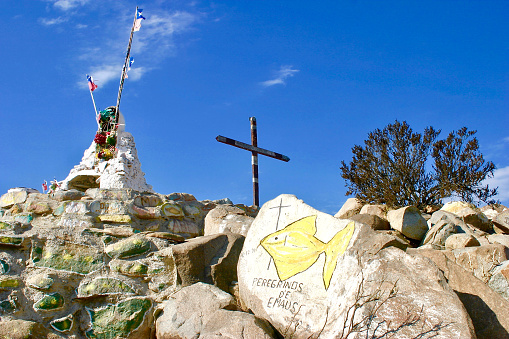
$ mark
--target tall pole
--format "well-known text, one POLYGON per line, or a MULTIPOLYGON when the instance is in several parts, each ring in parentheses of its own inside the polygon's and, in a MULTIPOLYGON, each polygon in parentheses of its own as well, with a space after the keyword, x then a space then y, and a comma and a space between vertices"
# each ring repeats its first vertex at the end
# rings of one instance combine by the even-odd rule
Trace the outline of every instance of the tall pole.
POLYGON ((93 96, 93 92, 91 91, 90 90, 91 97, 93 102, 95 114, 97 123, 98 123, 98 127, 99 125, 99 121, 97 119, 98 112, 96 106, 95 101, 93 96))
MULTIPOLYGON (((258 153, 253 151, 252 152, 252 165, 253 187, 253 206, 259 206, 259 193, 258 170, 258 153)), ((251 143, 253 147, 257 147, 257 132, 256 117, 250 117, 251 131, 251 143)))
POLYGON ((122 72, 117 100, 116 107, 116 114, 120 113, 119 112, 119 106, 125 78, 130 57, 130 53, 133 36, 136 20, 137 15, 138 11, 138 7, 136 7, 132 29, 131 29, 129 41, 125 60, 123 67, 122 72))

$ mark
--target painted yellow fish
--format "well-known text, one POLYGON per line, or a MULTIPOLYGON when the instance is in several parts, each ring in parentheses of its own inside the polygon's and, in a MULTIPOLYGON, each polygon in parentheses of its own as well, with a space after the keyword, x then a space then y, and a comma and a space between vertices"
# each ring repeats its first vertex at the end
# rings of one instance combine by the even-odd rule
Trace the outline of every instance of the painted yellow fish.
POLYGON ((312 215, 298 220, 290 224, 284 228, 269 235, 260 241, 260 245, 267 251, 274 261, 279 279, 283 281, 297 274, 306 270, 315 263, 322 252, 325 252, 326 258, 323 273, 323 281, 326 289, 328 289, 332 275, 336 267, 337 258, 345 252, 352 237, 355 229, 354 222, 350 222, 344 229, 340 231, 327 243, 322 242, 314 236, 316 232, 316 215, 312 215))

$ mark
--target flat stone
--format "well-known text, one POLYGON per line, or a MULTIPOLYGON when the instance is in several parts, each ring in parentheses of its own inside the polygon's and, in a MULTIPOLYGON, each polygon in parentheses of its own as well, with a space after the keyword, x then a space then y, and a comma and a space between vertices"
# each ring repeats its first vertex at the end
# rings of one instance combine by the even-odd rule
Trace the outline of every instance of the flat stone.
POLYGON ((54 279, 50 277, 47 273, 42 273, 36 275, 30 276, 27 280, 27 285, 33 288, 35 288, 41 290, 47 290, 53 285, 54 281, 54 279))
POLYGON ((82 201, 69 201, 65 203, 65 213, 70 214, 79 214, 83 215, 89 212, 88 206, 87 206, 86 202, 82 201))
POLYGON ((184 193, 172 193, 168 195, 165 197, 169 200, 178 201, 196 201, 196 199, 192 194, 184 193))
POLYGON ((159 208, 155 207, 138 207, 134 205, 131 206, 131 211, 135 217, 139 218, 140 219, 157 219, 161 218, 161 211, 159 208))
POLYGON ((137 236, 133 236, 126 239, 121 240, 113 244, 108 245, 105 249, 105 252, 109 257, 121 259, 128 258, 144 254, 150 251, 151 247, 151 242, 144 237, 137 236))
POLYGON ((45 267, 58 270, 73 272, 80 274, 88 274, 101 268, 104 266, 104 261, 103 254, 93 247, 74 243, 68 243, 68 242, 63 245, 53 243, 49 243, 41 247, 36 245, 32 247, 32 262, 37 267, 45 267))
POLYGON ((51 212, 52 210, 50 206, 47 202, 43 201, 38 201, 34 200, 36 201, 27 202, 25 206, 25 211, 29 212, 33 212, 35 214, 47 214, 51 212))
POLYGON ((66 227, 72 229, 77 229, 90 228, 94 226, 93 220, 90 216, 76 215, 63 215, 58 223, 58 226, 62 227, 66 227))
POLYGON ((58 293, 56 292, 51 294, 45 295, 40 299, 33 305, 34 310, 39 311, 51 311, 59 309, 63 307, 64 305, 64 298, 58 293))
POLYGON ((14 221, 17 222, 18 222, 23 225, 30 225, 34 218, 32 213, 24 213, 22 214, 18 214, 14 216, 14 221))
POLYGON ((14 236, 0 235, 0 246, 4 245, 5 246, 13 246, 18 247, 22 246, 25 238, 20 236, 14 236))
POLYGON ((152 301, 148 298, 136 297, 123 300, 116 304, 94 309, 87 308, 91 321, 91 329, 86 332, 87 337, 92 338, 131 338, 130 335, 136 330, 139 334, 135 338, 150 338, 149 333, 150 329, 145 320, 150 313, 149 311, 152 307, 152 301))
POLYGON ((0 290, 8 290, 17 289, 20 285, 21 281, 19 277, 13 276, 1 275, 0 278, 0 290))
POLYGON ((100 215, 109 214, 114 215, 121 214, 119 215, 127 214, 127 209, 123 203, 119 201, 112 200, 98 201, 97 200, 89 203, 89 208, 92 213, 100 215))
POLYGON ((180 243, 184 242, 185 238, 176 234, 175 234, 168 232, 146 232, 143 234, 147 237, 151 237, 161 239, 169 240, 173 242, 180 243))
POLYGON ((131 217, 128 215, 113 215, 103 214, 105 215, 100 215, 96 218, 101 222, 121 223, 131 223, 132 221, 131 217))
POLYGON ((487 237, 490 243, 498 243, 503 245, 509 248, 509 235, 507 234, 492 234, 487 237))
POLYGON ((13 231, 15 227, 14 226, 12 223, 6 222, 0 222, 0 232, 6 232, 13 231))
POLYGON ((185 216, 181 206, 175 203, 169 202, 164 204, 161 207, 161 212, 164 217, 173 218, 182 218, 185 216))
POLYGON ((41 338, 56 339, 61 337, 56 335, 52 333, 41 324, 36 322, 26 320, 22 320, 18 319, 12 320, 2 319, 4 320, 0 320, 0 338, 4 339, 36 339, 41 338))
POLYGON ((84 196, 84 192, 74 189, 70 189, 72 190, 60 190, 55 192, 51 194, 50 195, 51 198, 57 201, 61 201, 79 200, 84 196))
POLYGON ((133 189, 109 189, 95 188, 91 188, 86 190, 85 194, 91 197, 95 200, 112 200, 125 201, 133 198, 134 194, 133 189))
POLYGON ((359 213, 362 214, 367 214, 376 215, 381 218, 387 220, 387 213, 389 209, 386 205, 379 205, 365 204, 361 209, 359 213))
POLYGON ((77 298, 85 298, 97 296, 111 295, 118 294, 127 295, 131 295, 136 294, 135 290, 124 282, 119 279, 115 278, 107 277, 97 277, 90 281, 82 281, 78 287, 77 292, 77 298))
POLYGON ((139 261, 131 261, 116 259, 110 261, 109 266, 111 271, 120 273, 124 275, 136 277, 140 277, 148 275, 149 266, 139 261))
POLYGON ((201 226, 193 221, 185 220, 173 219, 168 220, 168 230, 172 233, 177 234, 186 238, 191 238, 199 236, 204 234, 204 226, 201 226))
POLYGON ((12 191, 14 192, 10 192, 6 193, 0 197, 0 208, 8 208, 15 204, 20 204, 25 202, 28 196, 28 192, 26 191, 12 191))

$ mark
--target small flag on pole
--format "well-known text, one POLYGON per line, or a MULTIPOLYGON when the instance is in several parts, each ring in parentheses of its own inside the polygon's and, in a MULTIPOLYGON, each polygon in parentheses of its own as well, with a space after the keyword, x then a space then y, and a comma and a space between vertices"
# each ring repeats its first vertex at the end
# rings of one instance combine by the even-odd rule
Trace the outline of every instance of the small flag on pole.
POLYGON ((48 188, 47 181, 45 180, 42 185, 43 191, 43 193, 46 193, 44 192, 48 190, 48 188))
POLYGON ((141 27, 141 21, 144 20, 145 20, 145 18, 142 14, 143 9, 137 9, 135 22, 134 26, 134 30, 132 31, 139 31, 141 27))
POLYGON ((87 75, 88 84, 89 88, 89 89, 92 93, 98 86, 94 83, 93 78, 89 75, 87 75))
POLYGON ((129 62, 126 72, 125 77, 127 80, 128 76, 127 72, 131 70, 131 67, 134 62, 134 58, 132 57, 131 56, 129 62))

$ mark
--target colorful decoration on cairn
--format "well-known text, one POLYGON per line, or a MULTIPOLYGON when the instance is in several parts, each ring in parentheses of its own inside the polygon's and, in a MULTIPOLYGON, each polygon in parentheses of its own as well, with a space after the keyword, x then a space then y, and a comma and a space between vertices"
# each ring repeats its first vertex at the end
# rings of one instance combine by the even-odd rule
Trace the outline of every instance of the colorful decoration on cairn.
POLYGON ((96 144, 96 158, 100 160, 108 160, 113 158, 116 154, 116 147, 117 137, 116 133, 118 128, 118 123, 119 117, 116 113, 116 108, 111 106, 106 109, 99 112, 97 116, 99 130, 97 132, 95 136, 94 141, 96 144))

